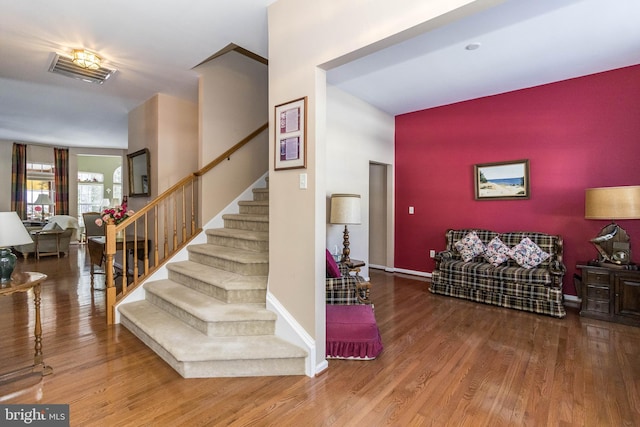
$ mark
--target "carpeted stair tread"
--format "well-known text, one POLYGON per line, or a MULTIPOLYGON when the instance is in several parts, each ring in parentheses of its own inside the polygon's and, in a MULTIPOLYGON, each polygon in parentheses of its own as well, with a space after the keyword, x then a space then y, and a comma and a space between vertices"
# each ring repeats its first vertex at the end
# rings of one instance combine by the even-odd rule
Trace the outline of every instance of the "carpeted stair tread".
POLYGON ((246 276, 230 272, 213 267, 187 260, 167 264, 167 269, 198 280, 208 284, 229 290, 267 289, 267 276, 246 276))
POLYGON ((214 245, 208 243, 188 245, 187 251, 218 258, 242 264, 268 264, 269 256, 268 252, 260 252, 247 250, 243 249, 226 247, 214 245))
POLYGON ((269 215, 247 214, 225 214, 221 217, 225 220, 248 221, 269 223, 269 215))
POLYGON ((261 231, 255 231, 239 229, 219 228, 214 229, 209 229, 205 230, 206 234, 212 236, 217 236, 233 238, 256 241, 268 241, 269 237, 269 233, 261 231))
POLYGON ((179 362, 192 362, 222 360, 252 360, 306 357, 306 351, 275 336, 209 337, 189 326, 147 301, 143 300, 119 306, 120 313, 136 326, 140 330, 168 352, 179 362))
POLYGON ((223 302, 177 283, 169 279, 165 279, 147 283, 143 286, 147 292, 154 294, 167 301, 179 308, 205 322, 209 322, 224 321, 229 322, 238 321, 274 321, 277 317, 274 313, 262 307, 258 304, 230 304, 223 302))
POLYGON ((251 200, 249 201, 239 201, 238 204, 240 206, 269 206, 269 201, 267 200, 251 200))

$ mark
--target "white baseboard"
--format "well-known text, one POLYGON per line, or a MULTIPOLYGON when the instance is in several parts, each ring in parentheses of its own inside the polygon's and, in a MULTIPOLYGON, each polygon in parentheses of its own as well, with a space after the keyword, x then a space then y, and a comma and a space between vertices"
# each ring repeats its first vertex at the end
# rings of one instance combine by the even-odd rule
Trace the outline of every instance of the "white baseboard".
POLYGON ((563 295, 564 299, 564 305, 576 308, 581 308, 582 299, 574 295, 569 295, 565 294, 563 295))
POLYGON ((308 354, 305 364, 305 374, 310 377, 314 377, 318 373, 323 371, 328 368, 328 363, 326 359, 316 361, 316 348, 315 341, 275 297, 267 291, 266 308, 278 314, 276 322, 275 335, 285 340, 306 350, 308 354))
POLYGON ((424 277, 432 277, 432 274, 428 272, 417 271, 413 270, 402 269, 384 266, 380 265, 370 264, 368 268, 383 270, 390 273, 402 273, 406 274, 419 276, 424 277))

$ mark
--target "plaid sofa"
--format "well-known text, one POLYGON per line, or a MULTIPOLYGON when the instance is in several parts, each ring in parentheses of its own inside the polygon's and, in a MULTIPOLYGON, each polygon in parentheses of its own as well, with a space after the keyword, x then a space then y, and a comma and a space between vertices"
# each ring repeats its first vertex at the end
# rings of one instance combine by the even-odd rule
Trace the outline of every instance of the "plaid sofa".
POLYGON ((446 231, 446 250, 436 254, 436 267, 432 275, 432 282, 429 289, 432 293, 446 295, 464 299, 563 318, 566 314, 563 304, 562 279, 566 270, 562 261, 563 244, 561 237, 537 232, 519 232, 499 233, 487 230, 468 229, 446 231), (464 262, 453 244, 473 230, 486 246, 496 235, 510 248, 518 244, 523 238, 528 237, 551 257, 534 268, 523 268, 511 259, 496 267, 479 255, 468 262, 464 262))
POLYGON ((337 263, 341 273, 341 277, 337 278, 326 277, 326 304, 337 305, 371 304, 369 296, 370 283, 365 281, 359 274, 351 275, 348 267, 341 263, 337 263))

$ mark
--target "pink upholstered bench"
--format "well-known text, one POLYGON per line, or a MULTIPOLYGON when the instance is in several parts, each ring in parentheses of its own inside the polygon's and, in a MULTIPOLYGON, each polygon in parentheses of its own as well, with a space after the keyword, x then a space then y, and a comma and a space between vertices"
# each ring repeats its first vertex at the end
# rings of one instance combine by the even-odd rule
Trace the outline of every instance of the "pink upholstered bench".
POLYGON ((371 305, 326 305, 326 357, 331 358, 366 360, 375 359, 383 348, 380 334, 371 305))

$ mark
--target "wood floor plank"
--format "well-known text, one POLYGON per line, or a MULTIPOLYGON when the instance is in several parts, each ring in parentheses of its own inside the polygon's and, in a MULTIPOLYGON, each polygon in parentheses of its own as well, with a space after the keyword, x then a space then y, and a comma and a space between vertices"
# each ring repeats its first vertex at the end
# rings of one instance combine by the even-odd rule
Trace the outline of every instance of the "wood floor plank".
MULTIPOLYGON (((21 271, 41 271, 49 276, 43 287, 43 348, 46 362, 54 367, 54 374, 44 378, 0 385, 0 403, 70 403, 71 425, 78 426, 228 426, 461 426, 640 426, 640 328, 583 318, 570 308, 566 319, 557 319, 430 294, 426 279, 371 270, 372 298, 385 349, 375 361, 330 360, 328 370, 317 377, 280 377, 184 379, 127 330, 119 326, 106 327, 104 316, 104 292, 90 289, 88 261, 82 246, 74 246, 69 257, 19 260, 21 271)), ((0 298, 0 366, 8 368, 28 364, 33 356, 33 302, 29 293, 0 298)))

